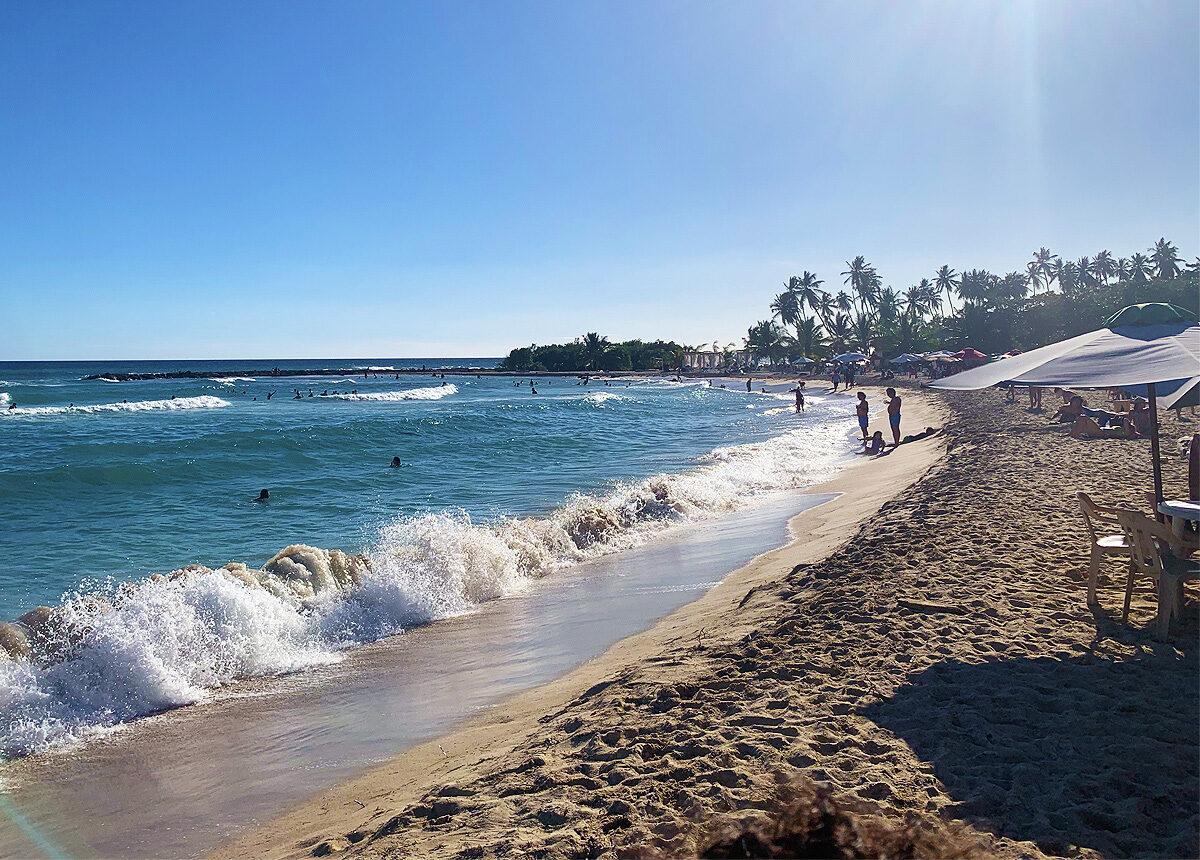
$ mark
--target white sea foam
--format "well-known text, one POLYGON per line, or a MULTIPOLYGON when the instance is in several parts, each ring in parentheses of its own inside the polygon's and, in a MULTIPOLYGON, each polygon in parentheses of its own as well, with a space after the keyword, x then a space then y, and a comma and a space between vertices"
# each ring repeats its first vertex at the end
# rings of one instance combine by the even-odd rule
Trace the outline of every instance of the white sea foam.
POLYGON ((221 383, 227 383, 231 384, 235 382, 254 382, 258 380, 254 377, 234 376, 220 376, 218 377, 211 377, 209 380, 221 383))
POLYGON ((196 567, 105 589, 104 594, 74 595, 22 628, 3 629, 0 643, 12 646, 14 631, 32 647, 32 660, 5 660, 0 651, 0 752, 15 756, 67 743, 137 717, 201 700, 238 679, 284 673, 337 660, 340 650, 470 610, 481 603, 521 593, 539 578, 588 559, 641 544, 677 524, 718 516, 768 493, 807 486, 832 476, 850 455, 846 429, 849 402, 809 413, 803 425, 771 440, 714 449, 691 470, 613 486, 607 494, 575 494, 548 517, 473 521, 466 513, 451 511, 399 518, 383 528, 368 553, 359 557, 303 545, 288 546, 257 570, 236 563, 217 570, 196 567))
POLYGON ((332 394, 326 396, 337 399, 356 401, 399 401, 422 400, 436 400, 457 393, 459 389, 453 383, 442 386, 419 388, 385 392, 345 393, 332 394))
POLYGON ((627 399, 614 392, 604 391, 597 391, 589 394, 583 399, 587 402, 599 406, 612 401, 618 401, 627 399))
POLYGON ((230 406, 230 402, 211 395, 200 396, 77 406, 48 406, 5 408, 0 415, 11 417, 29 417, 52 416, 71 414, 90 414, 208 409, 230 406))
POLYGON ((0 408, 7 408, 11 400, 10 395, 6 392, 0 392, 0 408))

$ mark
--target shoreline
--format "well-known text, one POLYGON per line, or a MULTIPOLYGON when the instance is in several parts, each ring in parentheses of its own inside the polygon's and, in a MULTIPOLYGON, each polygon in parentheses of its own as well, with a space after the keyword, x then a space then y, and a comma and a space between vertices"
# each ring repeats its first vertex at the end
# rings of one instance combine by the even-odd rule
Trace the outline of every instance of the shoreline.
MULTIPOLYGON (((828 554, 886 502, 924 475, 944 453, 944 440, 936 437, 900 446, 885 457, 851 462, 832 480, 803 489, 804 494, 839 493, 838 497, 789 520, 789 541, 730 573, 699 599, 676 610, 646 630, 618 641, 600 656, 557 679, 517 695, 445 735, 401 752, 395 759, 355 779, 319 793, 266 826, 242 834, 214 850, 213 856, 307 856, 311 847, 344 833, 371 832, 372 818, 363 815, 369 805, 359 798, 386 796, 388 809, 412 803, 435 784, 450 779, 460 783, 478 775, 484 764, 494 764, 513 751, 512 737, 529 733, 542 724, 547 715, 560 710, 592 688, 606 684, 606 677, 632 664, 649 661, 663 648, 695 639, 703 648, 741 636, 751 627, 729 618, 730 604, 741 607, 758 590, 797 565, 811 564, 828 554), (864 481, 862 471, 873 473, 864 481)), ((905 390, 907 430, 943 425, 947 413, 929 395, 905 390)), ((880 385, 861 385, 877 396, 880 385)), ((337 850, 352 845, 343 838, 337 850)))

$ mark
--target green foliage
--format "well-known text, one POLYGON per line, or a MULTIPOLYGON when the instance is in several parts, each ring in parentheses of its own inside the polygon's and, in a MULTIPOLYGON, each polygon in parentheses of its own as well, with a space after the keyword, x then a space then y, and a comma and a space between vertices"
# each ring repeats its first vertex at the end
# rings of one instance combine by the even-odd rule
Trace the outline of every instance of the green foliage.
POLYGON ((498 367, 503 370, 522 372, 537 371, 578 372, 595 371, 671 369, 676 368, 684 350, 674 342, 633 340, 614 344, 594 331, 575 341, 565 344, 535 345, 513 349, 498 367))

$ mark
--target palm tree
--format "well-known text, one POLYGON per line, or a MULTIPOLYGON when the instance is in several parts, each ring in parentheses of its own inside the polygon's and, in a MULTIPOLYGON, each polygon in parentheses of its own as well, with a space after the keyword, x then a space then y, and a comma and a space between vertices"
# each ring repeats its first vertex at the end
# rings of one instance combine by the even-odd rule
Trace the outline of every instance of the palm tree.
POLYGON ((1162 279, 1173 278, 1180 274, 1180 259, 1176 246, 1161 237, 1151 249, 1150 257, 1154 264, 1157 277, 1162 279))
POLYGON ((796 344, 803 355, 811 357, 824 347, 825 338, 821 325, 814 319, 810 317, 803 317, 797 326, 796 344))
POLYGON ((940 294, 944 294, 952 312, 955 310, 951 297, 957 289, 959 285, 955 270, 947 265, 942 265, 935 274, 934 280, 934 284, 940 294))
POLYGON ((1089 257, 1085 256, 1079 259, 1076 263, 1078 273, 1077 277, 1078 285, 1084 287, 1088 287, 1095 286, 1097 283, 1092 273, 1092 264, 1089 257))
POLYGON ((748 328, 745 345, 755 359, 766 355, 773 363, 785 349, 784 332, 780 327, 770 320, 763 320, 748 328))
POLYGON ((818 305, 815 309, 823 324, 827 330, 836 310, 836 304, 833 296, 826 292, 821 292, 818 301, 818 305))
POLYGON ((1042 280, 1046 285, 1048 291, 1050 285, 1055 276, 1056 268, 1056 263, 1059 259, 1056 255, 1052 254, 1049 249, 1042 247, 1034 254, 1033 261, 1037 264, 1042 280))
POLYGON ((834 299, 834 303, 837 311, 848 314, 853 310, 853 303, 849 294, 844 291, 839 291, 834 299))
POLYGON ((822 312, 825 308, 824 299, 828 296, 819 286, 824 283, 813 273, 805 270, 799 278, 792 278, 788 288, 795 292, 802 306, 806 306, 821 316, 822 322, 826 322, 826 317, 822 316, 822 312))
POLYGON ((785 326, 796 326, 801 316, 801 307, 798 294, 787 288, 775 298, 770 307, 774 318, 778 318, 785 326))
POLYGON ((1129 263, 1129 276, 1132 283, 1140 285, 1147 283, 1152 273, 1151 260, 1145 255, 1136 252, 1131 255, 1129 263))
POLYGON ((845 313, 837 312, 829 328, 830 340, 830 348, 835 354, 844 352, 850 343, 853 333, 849 317, 845 313))
POLYGON ((1101 284, 1107 285, 1109 278, 1117 274, 1117 266, 1110 252, 1106 250, 1102 250, 1096 254, 1092 261, 1092 272, 1095 279, 1101 284))
POLYGON ((863 256, 859 255, 851 261, 847 261, 848 270, 843 272, 844 283, 850 286, 855 302, 855 310, 861 315, 874 307, 877 301, 880 284, 880 279, 875 269, 867 262, 863 256))
POLYGON ((1128 258, 1121 257, 1117 259, 1116 263, 1117 269, 1117 277, 1119 281, 1128 281, 1131 275, 1130 262, 1128 258))
POLYGON ((587 355, 589 367, 593 370, 599 369, 598 365, 599 361, 610 346, 607 337, 602 336, 595 332, 587 332, 582 341, 585 353, 587 355))
POLYGON ((1041 284, 1042 270, 1036 260, 1031 260, 1026 266, 1026 276, 1030 285, 1032 286, 1032 291, 1035 295, 1041 284))
POLYGON ((1058 281, 1060 289, 1064 294, 1070 294, 1074 292, 1079 285, 1079 270, 1075 263, 1068 261, 1060 261, 1056 268, 1056 277, 1058 281))
POLYGON ((985 270, 973 269, 962 273, 961 278, 957 286, 957 290, 960 296, 966 304, 982 304, 989 296, 990 281, 993 276, 985 270))
POLYGON ((874 321, 869 313, 864 313, 855 319, 853 326, 853 332, 855 341, 864 354, 870 354, 870 350, 872 337, 875 332, 874 321))

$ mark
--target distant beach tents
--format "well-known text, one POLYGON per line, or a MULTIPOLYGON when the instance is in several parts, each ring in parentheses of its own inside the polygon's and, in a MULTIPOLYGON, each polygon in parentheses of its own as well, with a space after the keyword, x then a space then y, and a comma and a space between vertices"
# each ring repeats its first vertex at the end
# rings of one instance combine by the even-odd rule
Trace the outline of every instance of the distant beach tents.
POLYGON ((830 360, 836 363, 855 363, 869 360, 867 356, 861 353, 848 352, 834 357, 830 360))
POLYGON ((947 390, 976 390, 1008 381, 1019 385, 1130 389, 1145 385, 1151 412, 1151 445, 1154 473, 1154 489, 1157 501, 1163 500, 1157 412, 1159 385, 1169 392, 1161 403, 1168 408, 1178 404, 1200 383, 1200 327, 1190 318, 1187 311, 1169 304, 1151 303, 1127 307, 1110 317, 1103 328, 994 362, 930 383, 930 387, 947 390))
POLYGON ((924 361, 924 358, 920 355, 910 353, 906 353, 889 360, 890 363, 895 364, 903 364, 918 363, 924 361))

